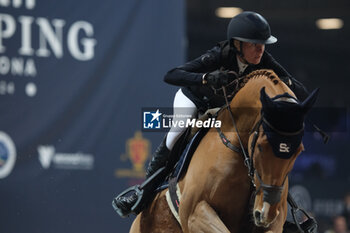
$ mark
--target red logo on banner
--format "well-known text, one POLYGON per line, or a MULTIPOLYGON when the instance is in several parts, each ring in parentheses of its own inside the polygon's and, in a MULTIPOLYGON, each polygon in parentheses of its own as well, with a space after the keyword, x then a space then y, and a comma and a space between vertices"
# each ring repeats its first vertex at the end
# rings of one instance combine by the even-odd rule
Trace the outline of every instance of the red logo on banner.
POLYGON ((115 175, 118 177, 124 177, 143 178, 145 175, 145 163, 147 160, 149 156, 150 152, 150 141, 147 139, 142 137, 142 133, 140 131, 136 131, 134 137, 127 140, 126 145, 126 154, 125 154, 121 156, 121 160, 125 160, 130 159, 131 162, 133 166, 132 169, 117 169, 115 175))

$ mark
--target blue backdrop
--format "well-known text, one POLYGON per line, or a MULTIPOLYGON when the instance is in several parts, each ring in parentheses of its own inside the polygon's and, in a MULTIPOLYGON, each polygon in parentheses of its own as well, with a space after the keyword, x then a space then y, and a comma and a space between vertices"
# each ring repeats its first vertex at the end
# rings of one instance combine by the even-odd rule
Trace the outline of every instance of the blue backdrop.
MULTIPOLYGON (((185 4, 183 0, 135 0, 123 1, 103 0, 99 1, 85 0, 70 1, 1 0, 0 8, 0 233, 28 233, 127 232, 133 218, 121 219, 111 207, 111 199, 126 188, 143 180, 145 167, 152 152, 160 141, 164 133, 142 132, 142 108, 171 107, 176 88, 165 84, 162 80, 165 73, 170 69, 185 62, 186 41, 185 34, 185 4)), ((349 190, 350 174, 348 170, 348 160, 349 125, 341 132, 330 132, 332 139, 328 145, 323 145, 318 134, 306 133, 304 140, 306 150, 297 160, 291 176, 291 192, 307 210, 320 217, 330 217, 342 212, 342 196, 349 190)), ((345 122, 350 120, 347 113, 345 122)), ((330 119, 322 115, 323 119, 330 119)))
POLYGON ((87 0, 63 1, 10 0, 0 2, 0 191, 0 231, 6 233, 33 232, 127 232, 132 219, 121 219, 111 207, 112 198, 128 186, 143 180, 144 167, 151 152, 162 137, 162 133, 141 133, 141 107, 164 106, 171 107, 176 88, 166 85, 162 80, 166 71, 184 62, 185 52, 185 12, 184 1, 139 0, 119 1, 108 0, 98 1, 87 0))

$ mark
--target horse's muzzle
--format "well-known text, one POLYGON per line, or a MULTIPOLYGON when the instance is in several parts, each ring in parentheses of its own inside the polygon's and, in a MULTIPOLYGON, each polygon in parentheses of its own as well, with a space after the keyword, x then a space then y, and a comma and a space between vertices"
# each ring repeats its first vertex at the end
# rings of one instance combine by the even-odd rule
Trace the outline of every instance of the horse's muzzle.
POLYGON ((266 228, 270 226, 276 219, 279 214, 279 210, 275 210, 276 211, 275 214, 270 213, 270 211, 274 211, 272 210, 270 210, 271 205, 269 203, 265 202, 264 202, 261 210, 256 209, 255 211, 254 209, 254 217, 255 225, 259 227, 263 227, 266 228))

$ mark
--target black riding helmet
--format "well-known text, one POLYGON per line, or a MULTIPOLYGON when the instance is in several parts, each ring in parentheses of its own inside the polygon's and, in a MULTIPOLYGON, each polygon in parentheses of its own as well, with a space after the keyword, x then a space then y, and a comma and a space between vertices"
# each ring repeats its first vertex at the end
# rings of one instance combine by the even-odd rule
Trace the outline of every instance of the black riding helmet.
POLYGON ((228 26, 227 33, 228 40, 235 39, 241 41, 254 43, 259 44, 271 44, 277 42, 277 38, 271 35, 270 27, 267 21, 259 14, 251 11, 243 12, 232 18, 228 26))

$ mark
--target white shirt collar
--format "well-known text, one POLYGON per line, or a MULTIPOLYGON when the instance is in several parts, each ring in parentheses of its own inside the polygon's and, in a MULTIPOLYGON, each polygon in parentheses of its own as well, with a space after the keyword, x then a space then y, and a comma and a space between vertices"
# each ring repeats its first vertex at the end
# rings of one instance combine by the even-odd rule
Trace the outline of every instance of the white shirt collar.
POLYGON ((240 61, 239 57, 237 55, 237 62, 239 70, 239 74, 242 74, 248 66, 248 64, 246 64, 240 61))

